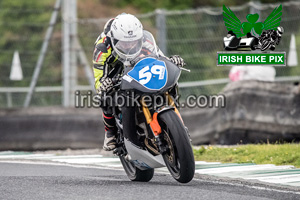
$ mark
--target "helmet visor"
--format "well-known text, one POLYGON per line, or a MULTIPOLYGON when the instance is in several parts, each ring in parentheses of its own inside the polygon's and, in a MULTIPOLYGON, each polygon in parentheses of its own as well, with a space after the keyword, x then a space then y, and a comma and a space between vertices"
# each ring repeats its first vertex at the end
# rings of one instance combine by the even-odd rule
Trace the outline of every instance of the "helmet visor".
POLYGON ((126 56, 131 56, 136 54, 141 50, 142 46, 142 37, 141 39, 133 41, 126 41, 114 40, 114 47, 117 51, 126 56))

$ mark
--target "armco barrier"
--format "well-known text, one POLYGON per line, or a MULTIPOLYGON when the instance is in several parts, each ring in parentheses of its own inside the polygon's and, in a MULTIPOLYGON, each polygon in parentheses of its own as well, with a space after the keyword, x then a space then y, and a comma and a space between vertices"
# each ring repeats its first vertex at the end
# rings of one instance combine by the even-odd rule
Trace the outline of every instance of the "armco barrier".
POLYGON ((273 82, 251 81, 240 81, 230 83, 225 87, 221 93, 225 95, 226 99, 226 108, 207 108, 184 113, 184 118, 189 127, 194 144, 205 143, 236 144, 239 143, 252 143, 284 141, 300 141, 300 88, 298 85, 277 83, 273 82), (194 123, 189 124, 188 121, 193 121, 194 123))
POLYGON ((35 108, 8 110, 4 110, 0 111, 0 150, 26 150, 59 149, 74 148, 72 149, 85 148, 97 148, 102 147, 104 136, 104 130, 101 113, 100 109, 78 109, 52 108, 35 108))

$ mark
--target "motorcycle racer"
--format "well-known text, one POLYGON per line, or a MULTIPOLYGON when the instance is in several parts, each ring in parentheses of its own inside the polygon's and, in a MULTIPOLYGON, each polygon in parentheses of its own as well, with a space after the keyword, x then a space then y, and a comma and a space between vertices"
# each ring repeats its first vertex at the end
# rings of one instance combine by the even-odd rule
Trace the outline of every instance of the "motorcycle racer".
POLYGON ((280 43, 282 35, 284 31, 283 27, 277 27, 276 30, 269 30, 263 31, 259 39, 259 48, 263 51, 269 48, 271 50, 275 50, 275 45, 278 45, 280 43), (263 45, 264 42, 268 44, 269 45, 263 45))
MULTIPOLYGON (((147 41, 144 41, 143 34, 143 27, 140 21, 134 16, 130 14, 123 13, 114 18, 110 19, 105 25, 103 31, 96 40, 93 55, 93 68, 95 80, 95 87, 97 92, 101 94, 111 90, 114 86, 112 78, 121 71, 120 68, 123 68, 123 63, 129 62, 132 60, 143 51, 147 54, 147 41)), ((105 128, 105 136, 103 150, 110 151, 116 148, 116 138, 117 130, 114 117, 110 108, 102 106, 103 116, 103 120, 105 128)), ((179 55, 174 55, 168 59, 179 67, 183 67, 185 64, 183 59, 179 55)), ((166 56, 158 49, 159 56, 166 56)))

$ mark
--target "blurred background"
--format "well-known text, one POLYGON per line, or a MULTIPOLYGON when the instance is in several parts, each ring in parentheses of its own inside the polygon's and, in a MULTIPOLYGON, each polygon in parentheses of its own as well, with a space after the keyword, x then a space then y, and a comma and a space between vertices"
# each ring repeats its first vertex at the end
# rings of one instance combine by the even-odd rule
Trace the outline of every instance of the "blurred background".
MULTIPOLYGON (((273 4, 270 0, 250 2, 234 0, 224 1, 199 0, 176 1, 162 0, 158 1, 140 0, 127 0, 113 1, 95 0, 60 1, 54 9, 56 0, 47 0, 43 1, 31 0, 26 1, 18 0, 11 1, 5 0, 0 2, 0 66, 1 70, 0 79, 0 107, 23 107, 32 81, 35 68, 40 67, 40 72, 36 79, 36 88, 28 105, 33 106, 49 106, 72 105, 74 91, 78 89, 84 92, 91 89, 87 70, 92 69, 92 55, 94 43, 99 34, 103 31, 103 27, 107 20, 123 12, 135 14, 142 21, 144 28, 153 33, 159 46, 167 56, 179 54, 184 58, 191 73, 183 72, 180 79, 181 87, 181 93, 184 97, 189 94, 217 94, 229 81, 228 76, 230 67, 216 67, 216 51, 223 51, 223 38, 227 33, 222 14, 222 4, 229 6, 241 21, 245 20, 246 15, 250 13, 259 13, 262 21, 268 16, 279 3, 273 4), (12 70, 13 56, 16 51, 18 52, 23 76, 21 80, 11 80, 10 74, 12 70), (70 26, 71 32, 64 35, 63 28, 70 26), (64 55, 70 56, 69 63, 64 63, 64 55), (51 16, 57 15, 50 27, 49 24, 51 16), (54 28, 46 39, 49 28, 54 28), (42 56, 42 61, 38 66, 38 61, 42 56), (42 51, 45 42, 47 47, 42 51), (64 97, 64 92, 69 94, 64 97), (78 46, 74 45, 78 40, 78 46), (85 69, 87 64, 89 69, 85 69)), ((294 34, 296 49, 300 49, 299 14, 300 4, 296 2, 282 1, 283 7, 283 15, 281 23, 285 30, 281 42, 276 51, 285 51, 289 54, 292 34, 294 34)), ((300 71, 299 64, 292 67, 276 67, 276 81, 292 81, 299 80, 300 71)))
MULTIPOLYGON (((279 1, 275 3, 271 0, 251 1, 225 0, 184 0, 109 0, 46 0, 42 1, 34 0, 1 0, 0 5, 0 105, 3 119, 22 111, 23 107, 37 108, 42 107, 51 107, 51 109, 35 113, 49 114, 56 107, 58 113, 62 112, 59 108, 63 107, 74 108, 74 91, 79 90, 83 93, 93 89, 92 58, 95 40, 102 31, 107 20, 123 12, 134 14, 140 19, 146 29, 154 35, 161 50, 168 56, 176 54, 183 57, 191 73, 183 72, 180 81, 180 92, 184 99, 188 94, 203 95, 219 94, 230 81, 228 77, 231 67, 216 66, 217 51, 223 51, 223 38, 227 33, 222 14, 222 8, 223 4, 230 8, 242 22, 246 20, 246 15, 250 13, 259 13, 261 21, 264 21, 274 8, 281 4, 283 5, 281 25, 285 30, 280 44, 275 51, 285 51, 289 60, 287 67, 276 67, 275 83, 295 84, 300 80, 299 54, 300 44, 300 1, 279 1), (11 107, 16 113, 12 114, 6 109, 11 107)), ((8 122, 2 121, 2 131, 12 132, 8 128, 4 128, 8 122)), ((94 117, 102 124, 100 117, 94 117)))

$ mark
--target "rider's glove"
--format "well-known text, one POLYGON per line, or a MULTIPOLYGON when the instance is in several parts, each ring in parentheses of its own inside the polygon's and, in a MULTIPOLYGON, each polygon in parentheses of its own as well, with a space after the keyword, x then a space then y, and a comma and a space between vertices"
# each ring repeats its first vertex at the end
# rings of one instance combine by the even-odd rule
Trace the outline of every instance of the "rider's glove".
POLYGON ((184 59, 183 61, 183 57, 182 59, 179 55, 174 55, 170 57, 170 61, 172 62, 179 67, 183 67, 185 64, 184 59))
POLYGON ((100 87, 100 91, 103 92, 107 92, 112 89, 114 85, 113 86, 113 82, 111 78, 108 77, 106 78, 102 81, 102 85, 100 87))

